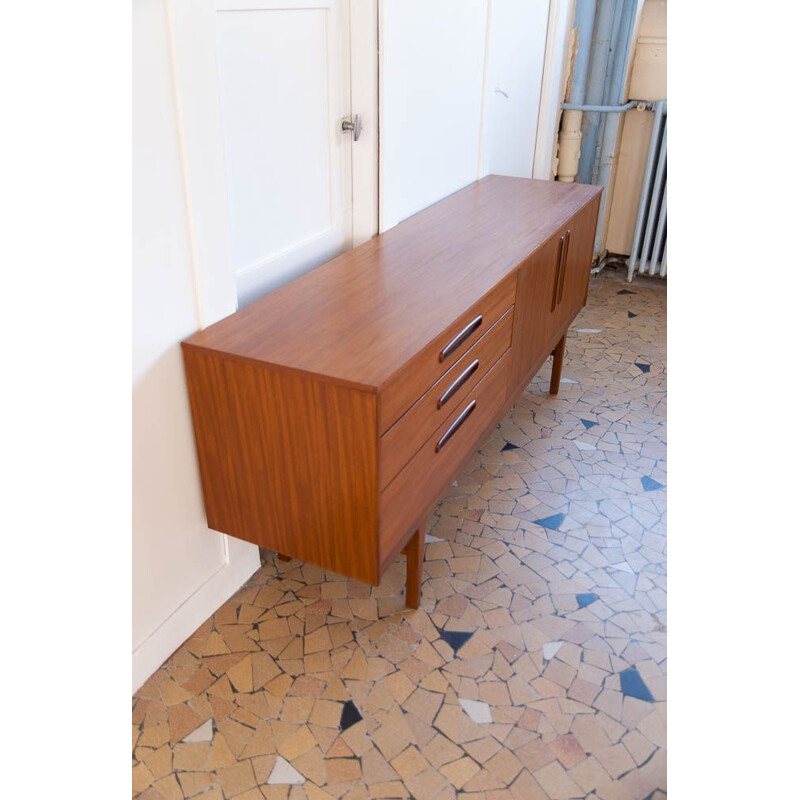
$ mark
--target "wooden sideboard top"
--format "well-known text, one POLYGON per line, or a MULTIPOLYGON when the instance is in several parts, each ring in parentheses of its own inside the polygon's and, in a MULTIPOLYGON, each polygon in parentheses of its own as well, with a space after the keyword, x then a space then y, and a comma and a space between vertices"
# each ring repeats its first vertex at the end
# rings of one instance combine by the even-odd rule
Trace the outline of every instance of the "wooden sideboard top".
POLYGON ((253 360, 333 379, 337 382, 373 392, 388 381, 402 366, 471 307, 600 191, 600 187, 489 175, 420 212, 390 230, 316 268, 188 339, 185 344, 248 360, 253 360))

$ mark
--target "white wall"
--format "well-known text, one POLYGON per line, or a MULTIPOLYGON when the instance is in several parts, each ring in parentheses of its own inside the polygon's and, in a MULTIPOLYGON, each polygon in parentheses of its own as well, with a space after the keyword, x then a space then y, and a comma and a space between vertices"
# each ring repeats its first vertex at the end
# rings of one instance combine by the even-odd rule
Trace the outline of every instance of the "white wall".
POLYGON ((202 292, 195 282, 181 162, 181 140, 177 120, 164 0, 137 0, 133 7, 133 144, 133 227, 134 231, 133 276, 133 683, 136 689, 258 566, 258 548, 209 530, 205 521, 179 343, 201 325, 198 308, 203 308, 202 292))
POLYGON ((380 105, 381 121, 380 144, 381 230, 385 230, 476 179, 481 130, 481 110, 488 0, 382 0, 380 14, 380 105))
MULTIPOLYGON (((488 173, 528 177, 532 176, 551 0, 382 0, 380 7, 380 70, 381 124, 380 147, 380 231, 384 230, 488 173)), ((561 81, 561 61, 555 58, 556 74, 548 79, 561 81)))
POLYGON ((482 160, 482 174, 497 174, 524 177, 532 176, 542 83, 542 77, 548 26, 549 0, 492 0, 488 40, 486 82, 484 104, 484 137, 481 150, 482 160))

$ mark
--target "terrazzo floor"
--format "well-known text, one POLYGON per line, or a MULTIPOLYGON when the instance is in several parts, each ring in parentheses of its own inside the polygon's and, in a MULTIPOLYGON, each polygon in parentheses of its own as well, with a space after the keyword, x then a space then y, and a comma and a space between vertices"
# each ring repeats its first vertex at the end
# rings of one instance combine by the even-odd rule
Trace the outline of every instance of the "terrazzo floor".
POLYGON ((620 274, 607 270, 592 279, 588 304, 571 327, 559 397, 548 398, 549 361, 457 480, 429 519, 420 610, 408 611, 403 606, 404 559, 397 560, 376 589, 297 561, 267 563, 222 607, 133 695, 133 795, 144 800, 308 800, 393 798, 487 800, 594 798, 605 800, 655 800, 666 795, 666 284, 641 277, 629 286, 620 274))

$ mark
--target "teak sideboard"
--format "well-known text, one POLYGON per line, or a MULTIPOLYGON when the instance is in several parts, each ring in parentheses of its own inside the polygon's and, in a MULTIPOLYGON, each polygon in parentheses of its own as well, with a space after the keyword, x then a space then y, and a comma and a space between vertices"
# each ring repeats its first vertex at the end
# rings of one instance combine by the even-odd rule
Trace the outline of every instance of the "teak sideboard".
POLYGON ((557 393, 568 327, 586 301, 600 194, 599 187, 489 175, 182 342, 208 524, 211 528, 374 585, 400 552, 407 554, 407 605, 419 606, 426 518, 443 492, 552 353, 554 359, 550 391, 557 393))

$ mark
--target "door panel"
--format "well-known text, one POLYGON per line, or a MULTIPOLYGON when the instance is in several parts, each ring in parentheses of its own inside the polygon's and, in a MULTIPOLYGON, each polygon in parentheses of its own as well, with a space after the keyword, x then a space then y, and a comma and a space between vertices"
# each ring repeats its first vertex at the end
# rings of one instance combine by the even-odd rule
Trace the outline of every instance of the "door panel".
POLYGON ((496 174, 530 178, 533 172, 534 151, 537 129, 550 4, 549 0, 506 0, 490 4, 490 19, 488 32, 486 77, 484 91, 484 129, 481 147, 482 164, 481 174, 496 174))
POLYGON ((518 275, 517 297, 514 312, 514 325, 512 341, 512 374, 510 382, 512 392, 528 383, 552 350, 552 339, 555 334, 561 318, 558 306, 553 312, 552 307, 557 271, 561 232, 535 251, 521 266, 518 275))
POLYGON ((231 236, 231 250, 240 306, 342 252, 352 241, 351 136, 341 131, 341 120, 350 115, 349 32, 347 0, 311 0, 299 4, 289 0, 227 0, 217 3, 215 18, 220 99, 231 236))
POLYGON ((512 343, 513 358, 511 384, 512 390, 524 388, 548 357, 572 320, 585 303, 590 272, 599 201, 595 200, 584 208, 522 264, 519 271, 512 343), (569 230, 569 244, 562 259, 562 241, 565 241, 569 230), (559 260, 564 261, 559 270, 559 260))
POLYGON ((475 180, 478 175, 487 27, 487 0, 381 0, 380 7, 380 228, 382 232, 475 180))
POLYGON ((595 232, 599 203, 595 200, 573 217, 567 227, 570 232, 568 249, 564 268, 563 289, 558 309, 561 324, 568 324, 583 306, 586 298, 592 259, 595 232))

